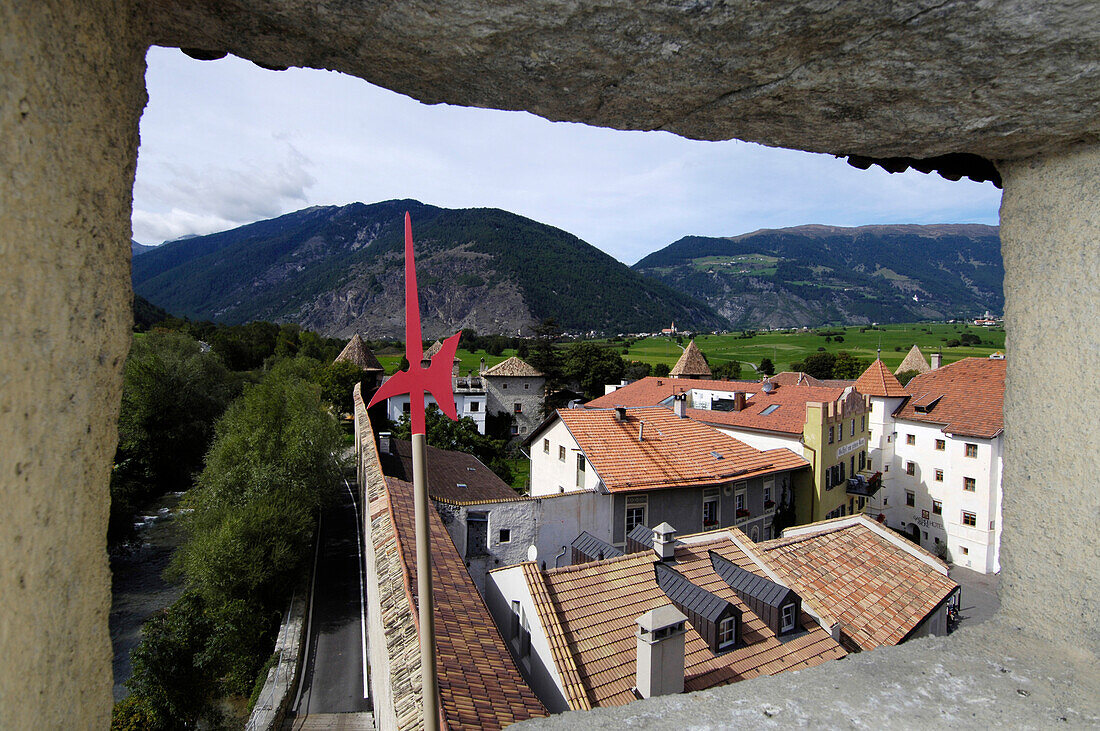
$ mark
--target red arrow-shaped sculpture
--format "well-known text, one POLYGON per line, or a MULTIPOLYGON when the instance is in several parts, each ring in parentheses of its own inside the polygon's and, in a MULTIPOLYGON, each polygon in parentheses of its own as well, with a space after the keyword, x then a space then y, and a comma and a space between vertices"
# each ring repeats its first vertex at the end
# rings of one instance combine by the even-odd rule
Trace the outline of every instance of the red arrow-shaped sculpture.
POLYGON ((444 341, 440 350, 432 358, 428 368, 422 367, 423 349, 410 216, 406 211, 405 220, 405 275, 406 357, 409 363, 409 370, 396 373, 381 386, 370 401, 370 406, 396 395, 410 394, 411 434, 425 434, 425 394, 430 393, 443 412, 452 420, 457 420, 451 377, 454 359, 461 333, 457 333, 444 341))

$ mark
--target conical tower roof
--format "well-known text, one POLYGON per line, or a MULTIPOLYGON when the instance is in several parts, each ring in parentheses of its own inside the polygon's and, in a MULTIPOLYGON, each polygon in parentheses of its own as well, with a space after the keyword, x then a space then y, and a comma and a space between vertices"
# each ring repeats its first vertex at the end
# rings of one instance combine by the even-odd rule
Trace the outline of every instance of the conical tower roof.
POLYGON ((680 358, 670 372, 670 377, 683 378, 712 378, 712 373, 703 354, 692 339, 680 358))
POLYGON ((908 353, 894 373, 896 374, 908 371, 915 371, 919 373, 924 373, 930 371, 931 367, 922 354, 917 345, 914 345, 908 353))
POLYGON ((888 397, 903 397, 909 395, 897 379, 888 369, 880 359, 876 359, 857 380, 855 384, 856 391, 864 395, 888 397))
POLYGON ((516 356, 513 356, 484 371, 483 375, 490 377, 544 377, 543 373, 516 356))
POLYGON ((333 362, 346 361, 352 363, 365 371, 384 371, 383 367, 361 338, 357 332, 333 362))

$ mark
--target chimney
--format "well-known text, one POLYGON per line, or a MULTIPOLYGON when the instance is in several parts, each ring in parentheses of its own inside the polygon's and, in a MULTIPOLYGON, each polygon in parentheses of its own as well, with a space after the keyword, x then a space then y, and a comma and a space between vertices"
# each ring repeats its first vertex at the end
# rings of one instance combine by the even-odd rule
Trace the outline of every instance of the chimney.
POLYGON ((674 394, 673 409, 674 413, 680 418, 686 418, 686 406, 687 394, 685 393, 674 394))
POLYGON ((640 443, 644 441, 644 422, 639 420, 639 433, 638 437, 640 443))
POLYGON ((616 420, 617 421, 621 422, 626 420, 626 407, 622 406, 615 406, 616 420))
POLYGON ((636 636, 637 657, 636 662, 636 688, 642 699, 660 695, 683 693, 684 686, 685 623, 688 618, 674 606, 667 603, 636 618, 638 629, 636 636))
POLYGON ((734 394, 734 400, 733 411, 738 412, 745 409, 746 403, 745 393, 742 391, 736 391, 734 394))
POLYGON ((653 529, 653 548, 655 552, 662 561, 674 558, 675 554, 675 543, 676 531, 668 522, 663 522, 653 529))
POLYGON ((481 357, 480 361, 480 365, 479 374, 482 374, 487 370, 485 357, 481 357))
POLYGON ((932 370, 940 369, 942 362, 942 353, 937 352, 930 355, 930 366, 932 370))
POLYGON ((387 454, 391 452, 391 432, 379 432, 378 441, 379 452, 383 454, 387 454))

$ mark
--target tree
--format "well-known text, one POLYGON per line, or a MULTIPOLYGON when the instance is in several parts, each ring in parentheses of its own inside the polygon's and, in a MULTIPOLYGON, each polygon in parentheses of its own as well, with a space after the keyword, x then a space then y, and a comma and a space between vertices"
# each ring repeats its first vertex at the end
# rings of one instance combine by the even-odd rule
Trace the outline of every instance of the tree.
POLYGON ((760 363, 759 371, 767 376, 771 376, 775 374, 775 366, 770 358, 764 357, 760 363))
POLYGON ((833 367, 833 373, 832 377, 838 379, 852 380, 857 379, 867 368, 870 364, 863 360, 855 358, 848 353, 843 351, 837 354, 833 367))
MULTIPOLYGON (((429 404, 425 412, 425 422, 426 440, 429 445, 441 449, 463 452, 474 456, 487 466, 505 482, 510 484, 512 480, 512 472, 505 458, 506 440, 492 438, 480 433, 475 422, 468 417, 463 417, 454 422, 434 404, 429 404)), ((402 414, 400 421, 394 426, 393 435, 397 439, 411 440, 411 427, 409 414, 402 414)))
POLYGON ((919 371, 915 370, 906 370, 895 374, 900 384, 904 386, 917 375, 919 375, 919 371))
POLYGON ((652 366, 647 363, 636 361, 631 361, 625 366, 623 378, 630 381, 640 380, 652 374, 652 366))
POLYGON ((577 383, 588 398, 594 398, 603 395, 605 384, 617 384, 622 380, 625 369, 625 365, 618 353, 591 342, 578 342, 570 345, 566 350, 563 362, 563 373, 566 379, 577 383))
POLYGON ((665 377, 669 376, 671 370, 670 366, 666 363, 657 363, 653 368, 652 375, 658 377, 665 377))
POLYGON ((790 364, 792 370, 806 373, 814 378, 823 379, 829 379, 833 377, 833 370, 836 359, 835 355, 831 353, 812 353, 806 357, 803 361, 790 364))
POLYGON ((548 318, 534 328, 535 342, 528 359, 529 364, 546 375, 548 390, 560 385, 562 374, 561 361, 554 347, 554 343, 560 336, 561 332, 553 318, 548 318))
POLYGON ((362 381, 364 373, 360 367, 347 361, 336 361, 320 369, 315 380, 321 388, 321 398, 332 406, 338 414, 352 413, 353 409, 352 393, 354 386, 362 381))
POLYGON ((737 360, 724 362, 712 368, 712 377, 717 380, 739 380, 741 377, 741 363, 737 360))

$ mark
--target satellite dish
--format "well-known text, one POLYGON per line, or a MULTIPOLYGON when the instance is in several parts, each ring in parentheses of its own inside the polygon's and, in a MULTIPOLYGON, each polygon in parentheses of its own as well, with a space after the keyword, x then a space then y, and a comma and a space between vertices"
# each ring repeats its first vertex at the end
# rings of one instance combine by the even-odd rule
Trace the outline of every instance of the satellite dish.
POLYGON ((527 560, 531 562, 536 562, 538 557, 538 551, 535 545, 531 544, 529 547, 527 553, 527 560))

